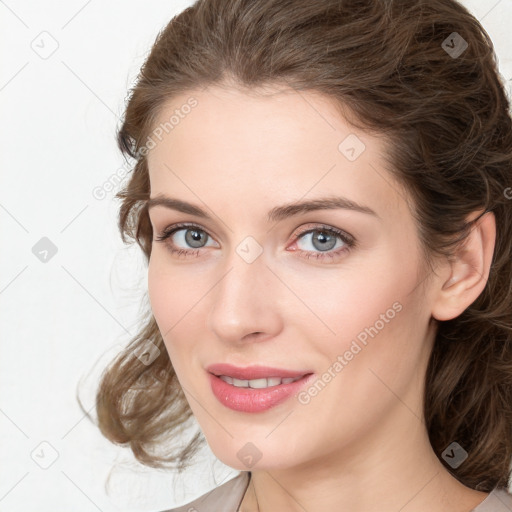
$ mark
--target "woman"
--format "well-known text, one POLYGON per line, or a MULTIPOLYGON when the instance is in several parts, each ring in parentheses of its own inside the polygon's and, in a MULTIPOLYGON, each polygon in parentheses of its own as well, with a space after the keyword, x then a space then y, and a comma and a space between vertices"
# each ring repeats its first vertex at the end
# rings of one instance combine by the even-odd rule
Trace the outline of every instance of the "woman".
POLYGON ((96 397, 100 429, 113 442, 129 444, 138 460, 150 466, 184 468, 204 437, 218 459, 243 473, 199 499, 175 510, 264 512, 306 510, 480 512, 512 509, 512 496, 507 492, 512 446, 512 202, 512 122, 490 39, 475 18, 454 0, 200 0, 174 18, 159 35, 132 90, 118 138, 121 151, 134 159, 134 170, 123 193, 119 219, 122 237, 137 240, 148 260, 148 287, 151 310, 140 333, 104 374, 96 397), (184 448, 178 442, 193 416, 201 429, 184 448))

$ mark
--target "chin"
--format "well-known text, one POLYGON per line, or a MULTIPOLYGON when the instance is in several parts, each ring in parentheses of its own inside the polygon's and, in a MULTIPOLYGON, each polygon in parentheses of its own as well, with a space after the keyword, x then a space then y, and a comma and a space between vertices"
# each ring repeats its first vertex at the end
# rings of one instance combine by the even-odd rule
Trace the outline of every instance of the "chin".
POLYGON ((283 440, 276 437, 276 443, 264 439, 266 432, 262 437, 261 441, 250 441, 245 435, 243 440, 239 438, 234 438, 227 442, 220 440, 220 443, 208 443, 215 456, 224 464, 234 469, 241 471, 285 469, 299 464, 304 461, 297 460, 297 450, 291 450, 289 446, 283 451, 283 440))

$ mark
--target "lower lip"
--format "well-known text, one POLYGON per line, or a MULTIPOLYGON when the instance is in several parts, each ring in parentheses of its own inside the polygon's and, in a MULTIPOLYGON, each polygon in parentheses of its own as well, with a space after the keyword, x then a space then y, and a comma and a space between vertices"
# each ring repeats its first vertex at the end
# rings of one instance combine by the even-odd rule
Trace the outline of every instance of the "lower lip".
POLYGON ((309 374, 294 382, 287 384, 282 384, 262 389, 244 388, 240 388, 229 384, 213 374, 209 374, 212 392, 221 404, 235 411, 256 413, 265 411, 281 403, 295 394, 313 377, 313 374, 309 374))

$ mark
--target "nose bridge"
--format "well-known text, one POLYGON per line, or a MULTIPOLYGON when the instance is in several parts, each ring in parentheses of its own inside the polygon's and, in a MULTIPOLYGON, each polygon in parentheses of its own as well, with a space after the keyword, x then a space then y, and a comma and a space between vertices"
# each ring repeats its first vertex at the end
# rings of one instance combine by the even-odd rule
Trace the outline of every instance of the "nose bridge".
POLYGON ((231 341, 236 341, 251 333, 272 333, 278 326, 278 314, 271 297, 275 297, 272 282, 268 275, 269 271, 266 267, 266 261, 262 252, 254 258, 254 244, 249 240, 238 245, 226 259, 226 271, 212 291, 212 298, 213 304, 208 317, 208 328, 214 331, 219 338, 231 341))

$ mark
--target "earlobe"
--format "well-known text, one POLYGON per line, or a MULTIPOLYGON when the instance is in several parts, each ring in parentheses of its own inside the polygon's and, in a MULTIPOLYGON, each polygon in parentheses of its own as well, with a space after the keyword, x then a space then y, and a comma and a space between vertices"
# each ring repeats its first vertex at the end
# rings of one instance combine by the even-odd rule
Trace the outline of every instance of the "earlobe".
MULTIPOLYGON (((463 245, 459 248, 454 256, 446 264, 444 273, 439 280, 440 285, 432 309, 432 316, 437 320, 443 321, 452 319, 458 316, 478 298, 487 283, 495 245, 496 232, 495 215, 491 212, 487 212, 476 221, 463 245)), ((468 220, 468 222, 478 217, 482 211, 472 213, 468 220)))

